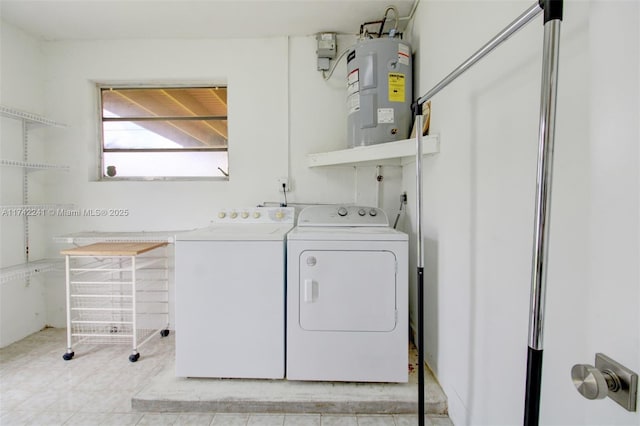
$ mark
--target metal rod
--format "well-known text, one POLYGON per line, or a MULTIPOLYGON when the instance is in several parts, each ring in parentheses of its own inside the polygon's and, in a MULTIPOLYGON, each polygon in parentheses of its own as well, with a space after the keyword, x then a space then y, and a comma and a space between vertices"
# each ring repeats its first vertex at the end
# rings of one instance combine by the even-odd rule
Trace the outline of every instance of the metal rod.
MULTIPOLYGON (((24 215, 23 220, 23 230, 24 252, 24 259, 25 263, 28 263, 30 259, 29 255, 30 237, 29 215, 24 215)), ((27 164, 29 157, 29 127, 26 120, 22 120, 22 135, 23 141, 22 150, 23 148, 22 156, 23 162, 27 164)), ((22 171, 22 205, 29 206, 29 182, 28 171, 25 167, 22 171)), ((27 285, 31 282, 28 276, 26 280, 27 285)))
POLYGON ((70 280, 71 276, 70 271, 70 259, 69 255, 65 255, 65 281, 66 303, 67 307, 66 318, 67 327, 66 331, 67 339, 67 349, 66 354, 72 354, 72 339, 71 316, 71 287, 70 280))
POLYGON ((418 306, 418 364, 418 396, 419 426, 424 426, 425 416, 425 376, 424 335, 424 267, 417 267, 417 296, 419 301, 418 306))
POLYGON ((423 148, 423 139, 422 135, 423 119, 422 110, 416 116, 416 196, 416 215, 418 219, 417 222, 417 267, 424 267, 423 250, 422 225, 422 213, 423 207, 422 192, 422 170, 423 148))
POLYGON ((222 120, 226 120, 229 118, 226 116, 132 116, 130 117, 103 117, 102 120, 104 122, 126 122, 149 121, 207 121, 222 120))
POLYGON ((422 139, 423 118, 421 105, 416 103, 414 107, 416 114, 415 126, 416 132, 416 205, 417 227, 417 287, 418 309, 417 343, 418 347, 418 422, 419 426, 424 426, 425 409, 424 404, 424 327, 424 298, 423 294, 424 278, 424 267, 422 217, 423 198, 422 179, 422 167, 423 151, 422 147, 423 143, 422 139))
POLYGON ((181 152, 225 152, 229 150, 225 147, 187 147, 185 148, 107 148, 103 149, 103 152, 108 153, 148 153, 152 152, 157 153, 165 153, 172 152, 170 153, 181 152))
POLYGON ((534 240, 532 259, 532 266, 529 329, 529 346, 534 349, 542 349, 543 343, 544 308, 546 284, 551 195, 556 105, 560 26, 561 21, 554 20, 545 24, 540 118, 539 135, 538 160, 536 178, 534 240))
POLYGON ((135 356, 138 354, 137 333, 137 299, 136 276, 136 257, 134 254, 131 258, 131 274, 132 290, 131 288, 132 296, 132 346, 132 355, 135 356))
POLYGON ((524 426, 537 426, 539 422, 543 351, 543 339, 549 238, 555 128, 561 19, 562 5, 561 0, 554 4, 547 0, 545 4, 545 14, 544 37, 539 134, 538 162, 536 177, 536 190, 533 255, 532 259, 528 354, 524 422, 524 426), (548 18, 558 12, 561 17, 548 18))
POLYGON ((447 86, 481 59, 492 51, 539 14, 543 10, 537 2, 504 29, 486 44, 460 65, 431 89, 427 93, 417 100, 418 104, 423 104, 430 99, 447 86))
POLYGON ((543 350, 537 350, 529 347, 527 354, 526 387, 524 417, 523 426, 537 426, 539 423, 539 416, 540 406, 542 370, 543 350))

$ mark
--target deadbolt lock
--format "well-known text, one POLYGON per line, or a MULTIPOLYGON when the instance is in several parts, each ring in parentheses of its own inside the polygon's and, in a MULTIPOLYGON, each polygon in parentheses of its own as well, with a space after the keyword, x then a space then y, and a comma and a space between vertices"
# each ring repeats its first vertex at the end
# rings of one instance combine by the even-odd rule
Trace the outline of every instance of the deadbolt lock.
POLYGON ((638 375, 634 372, 601 353, 596 353, 595 366, 584 364, 577 364, 572 367, 571 372, 573 383, 579 393, 588 399, 602 399, 608 396, 629 411, 636 411, 636 407, 638 380, 638 375))

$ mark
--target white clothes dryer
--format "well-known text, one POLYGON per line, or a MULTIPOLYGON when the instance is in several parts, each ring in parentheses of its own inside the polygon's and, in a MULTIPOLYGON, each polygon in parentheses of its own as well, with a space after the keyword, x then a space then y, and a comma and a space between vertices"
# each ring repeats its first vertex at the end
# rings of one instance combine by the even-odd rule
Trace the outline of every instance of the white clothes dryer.
POLYGON ((266 207, 241 209, 220 209, 211 226, 177 235, 175 245, 175 302, 176 348, 175 371, 178 377, 253 378, 283 379, 285 370, 285 236, 294 226, 294 207, 279 208, 266 207))
POLYGON ((300 213, 297 226, 287 235, 287 380, 379 382, 408 382, 408 235, 389 227, 388 218, 382 209, 367 206, 309 206, 300 213))

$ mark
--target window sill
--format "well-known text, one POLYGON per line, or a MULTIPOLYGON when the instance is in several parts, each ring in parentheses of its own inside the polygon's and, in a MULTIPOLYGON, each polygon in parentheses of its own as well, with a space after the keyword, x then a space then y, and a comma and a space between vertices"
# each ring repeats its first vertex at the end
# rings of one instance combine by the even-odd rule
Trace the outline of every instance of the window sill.
POLYGON ((220 176, 204 177, 108 177, 104 176, 106 177, 101 177, 96 180, 98 182, 166 182, 189 181, 187 182, 200 181, 225 182, 229 181, 229 177, 220 176))

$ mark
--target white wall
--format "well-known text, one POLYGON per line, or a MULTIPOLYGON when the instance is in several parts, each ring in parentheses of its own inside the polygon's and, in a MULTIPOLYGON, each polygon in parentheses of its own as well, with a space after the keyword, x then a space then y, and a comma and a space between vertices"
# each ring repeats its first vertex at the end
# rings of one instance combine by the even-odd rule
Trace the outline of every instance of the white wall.
POLYGON ((48 148, 48 157, 71 165, 72 171, 60 179, 50 182, 50 202, 74 203, 80 208, 129 208, 130 216, 119 218, 54 218, 58 232, 87 229, 120 231, 181 229, 207 225, 216 205, 254 205, 266 198, 277 198, 277 177, 287 175, 288 100, 287 95, 287 39, 280 39, 220 41, 208 40, 181 41, 177 40, 68 42, 46 43, 44 49, 46 56, 46 96, 48 109, 57 113, 57 119, 68 124, 68 131, 58 133, 48 148), (229 146, 229 181, 121 182, 97 181, 99 145, 98 139, 96 82, 173 82, 189 81, 228 84, 229 146))
MULTIPOLYGON (((428 362, 435 371, 449 399, 450 414, 455 424, 508 425, 522 423, 524 399, 536 154, 542 38, 542 18, 536 20, 433 99, 431 130, 441 136, 441 153, 425 160, 425 337, 428 362)), ((637 2, 592 2, 566 1, 562 35, 546 321, 541 424, 638 424, 638 413, 629 414, 611 400, 591 402, 578 395, 570 381, 570 368, 575 363, 593 363, 595 352, 603 352, 638 372, 640 366, 638 301, 640 296, 638 266, 639 251, 638 156, 639 7, 637 2)), ((531 5, 524 1, 470 2, 423 1, 418 8, 413 33, 419 93, 425 92, 531 5)), ((405 167, 403 185, 411 195, 415 190, 415 168, 405 167)), ((414 198, 410 197, 411 222, 415 223, 414 198)))

